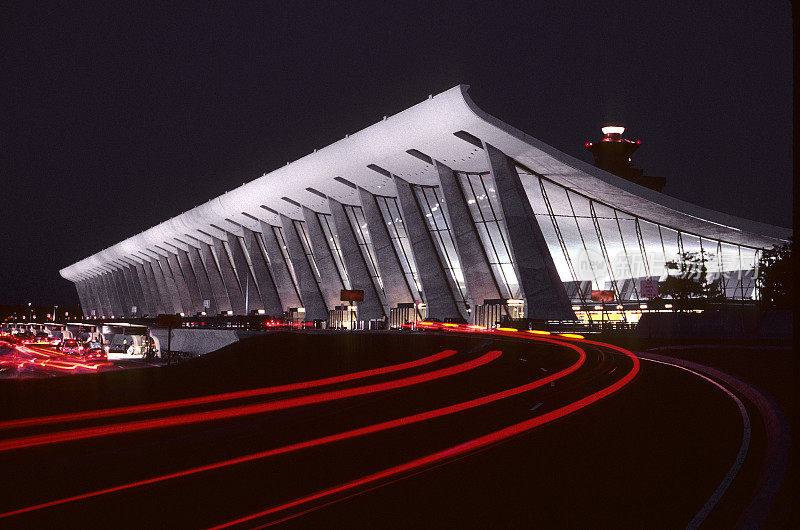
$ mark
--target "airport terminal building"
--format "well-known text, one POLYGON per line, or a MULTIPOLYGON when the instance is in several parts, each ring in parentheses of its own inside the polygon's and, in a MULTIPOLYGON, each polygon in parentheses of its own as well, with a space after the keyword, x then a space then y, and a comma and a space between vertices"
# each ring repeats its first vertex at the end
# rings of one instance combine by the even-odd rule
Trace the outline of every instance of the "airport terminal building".
MULTIPOLYGON (((637 320, 663 281, 687 255, 699 256, 725 300, 753 300, 759 251, 786 241, 791 231, 705 209, 665 195, 645 177, 624 177, 571 157, 485 113, 472 102, 464 85, 455 87, 280 168, 61 270, 61 276, 75 283, 86 318, 140 318, 165 313, 190 315, 261 314, 298 321, 324 321, 335 328, 379 322, 394 326, 429 317, 492 326, 505 317, 550 320, 637 320), (352 306, 342 300, 342 290, 363 290, 363 300, 352 306)), ((612 127, 600 142, 631 144, 612 127)))

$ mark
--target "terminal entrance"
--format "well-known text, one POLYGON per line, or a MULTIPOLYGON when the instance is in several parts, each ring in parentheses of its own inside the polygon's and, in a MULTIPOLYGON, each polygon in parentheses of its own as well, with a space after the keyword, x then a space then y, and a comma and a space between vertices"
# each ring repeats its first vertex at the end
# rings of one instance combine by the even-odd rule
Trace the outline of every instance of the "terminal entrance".
POLYGON ((403 327, 405 325, 414 325, 418 322, 424 320, 427 316, 427 307, 425 303, 416 302, 414 303, 400 303, 397 307, 390 309, 390 328, 395 329, 403 327))
POLYGON ((505 320, 514 320, 524 318, 524 301, 519 299, 486 299, 483 304, 475 307, 474 324, 489 329, 499 327, 505 320))

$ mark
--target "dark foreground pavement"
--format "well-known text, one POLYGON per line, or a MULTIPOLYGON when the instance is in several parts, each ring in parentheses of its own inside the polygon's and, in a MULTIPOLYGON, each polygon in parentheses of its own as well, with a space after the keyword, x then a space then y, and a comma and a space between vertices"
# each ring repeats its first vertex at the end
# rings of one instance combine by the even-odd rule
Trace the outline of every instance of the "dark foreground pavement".
MULTIPOLYGON (((452 348, 459 353, 429 366, 369 379, 370 384, 462 364, 497 349, 504 353, 496 360, 466 372, 405 388, 246 417, 0 452, 0 463, 7 487, 0 497, 0 512, 126 483, 434 409, 522 385, 572 365, 576 353, 555 345, 478 336, 384 333, 351 334, 278 333, 245 341, 204 357, 172 366, 39 380, 0 382, 3 401, 0 420, 162 401, 307 380, 413 360, 452 348)), ((733 399, 710 383, 674 367, 643 362, 636 380, 615 394, 567 416, 490 447, 415 474, 402 475, 282 513, 286 516, 316 508, 282 524, 299 528, 461 527, 466 528, 574 527, 611 527, 683 528, 705 504, 733 464, 743 439, 743 419, 733 399)), ((0 527, 53 528, 201 528, 223 523, 466 441, 569 404, 618 380, 631 366, 626 356, 585 344, 587 361, 579 370, 556 383, 468 411, 331 444, 191 475, 1 519, 0 527)), ((766 444, 755 408, 748 405, 753 427, 749 451, 741 470, 706 522, 709 527, 734 526, 744 502, 753 495, 766 444)), ((41 430, 0 431, 0 436, 35 434, 41 430)), ((258 519, 243 525, 251 528, 271 519, 258 519)), ((352 382, 334 387, 343 389, 367 383, 352 382)), ((154 419, 166 413, 151 413, 140 417, 154 419)), ((305 390, 288 397, 318 392, 305 390)))

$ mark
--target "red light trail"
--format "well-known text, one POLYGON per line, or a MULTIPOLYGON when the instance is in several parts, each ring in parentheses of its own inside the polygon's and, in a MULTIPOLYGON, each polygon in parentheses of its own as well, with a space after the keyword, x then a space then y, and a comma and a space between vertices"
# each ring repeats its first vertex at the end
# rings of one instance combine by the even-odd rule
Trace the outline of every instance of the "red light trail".
POLYGON ((410 386, 431 381, 470 370, 495 360, 502 352, 494 351, 485 354, 478 358, 453 366, 418 375, 381 383, 270 402, 247 405, 217 410, 184 414, 154 419, 142 420, 29 436, 0 441, 0 452, 75 440, 161 428, 232 418, 280 410, 357 396, 410 386))
POLYGON ((527 384, 453 405, 360 428, 235 458, 143 480, 20 509, 0 514, 0 519, 11 516, 120 491, 212 470, 319 446, 404 426, 456 413, 524 393, 563 378, 579 369, 586 360, 586 353, 578 346, 547 339, 542 339, 572 349, 578 353, 578 358, 572 365, 551 375, 527 384))
MULTIPOLYGON (((381 374, 385 374, 422 366, 442 360, 456 354, 456 350, 445 350, 436 354, 408 362, 321 379, 241 391, 154 403, 49 416, 5 421, 0 423, 0 430, 23 427, 90 419, 156 411, 238 399, 305 389, 345 382, 381 374)), ((16 364, 14 360, 8 362, 16 364)))
MULTIPOLYGON (((435 453, 344 483, 244 517, 215 526, 211 530, 226 528, 284 511, 370 484, 411 472, 417 472, 500 442, 577 411, 618 391, 634 379, 640 368, 639 360, 633 353, 618 347, 592 341, 584 341, 588 343, 612 348, 624 354, 631 359, 633 365, 631 370, 622 378, 611 385, 586 397, 562 407, 536 417, 435 453)), ((306 513, 310 510, 289 516, 267 523, 262 526, 269 526, 306 513)))

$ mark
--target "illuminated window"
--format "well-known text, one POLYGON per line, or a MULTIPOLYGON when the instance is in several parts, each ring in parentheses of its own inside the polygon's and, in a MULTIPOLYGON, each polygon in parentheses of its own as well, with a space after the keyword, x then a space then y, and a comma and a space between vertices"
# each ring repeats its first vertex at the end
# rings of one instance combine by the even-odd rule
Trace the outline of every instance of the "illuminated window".
POLYGON ((323 213, 317 213, 319 221, 330 249, 334 261, 341 281, 345 289, 351 289, 351 284, 344 262, 340 247, 338 236, 331 224, 331 216, 323 213))
POLYGON ((413 257, 413 254, 404 224, 399 209, 396 198, 392 197, 388 197, 376 196, 377 202, 388 231, 390 238, 400 262, 407 284, 411 293, 415 300, 422 300, 422 288, 419 279, 416 264, 413 257))
POLYGON ((517 298, 521 296, 518 279, 513 266, 507 231, 501 215, 501 210, 494 180, 489 173, 476 174, 458 173, 459 180, 469 209, 478 232, 496 281, 500 287, 503 298, 517 298))
POLYGON ((441 195, 441 191, 438 187, 422 186, 413 186, 416 197, 439 252, 444 258, 443 266, 454 282, 458 291, 457 295, 464 304, 466 300, 466 285, 460 261, 453 241, 451 232, 442 208, 444 201, 441 195))
POLYGON ((297 220, 293 220, 294 224, 302 245, 306 257, 311 267, 315 274, 317 281, 321 280, 321 275, 313 253, 313 251, 305 222, 297 220))
POLYGON ((292 280, 294 286, 297 293, 301 292, 300 291, 299 285, 296 277, 293 265, 289 256, 287 246, 284 237, 282 228, 277 226, 273 226, 273 230, 281 251, 283 258, 292 280))
POLYGON ((361 206, 343 205, 361 251, 368 268, 370 275, 380 291, 383 292, 383 284, 374 256, 373 246, 369 235, 366 221, 361 206))

